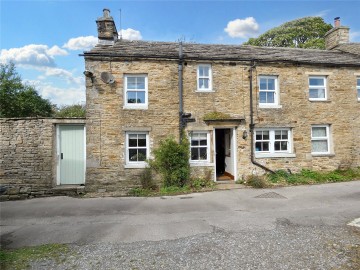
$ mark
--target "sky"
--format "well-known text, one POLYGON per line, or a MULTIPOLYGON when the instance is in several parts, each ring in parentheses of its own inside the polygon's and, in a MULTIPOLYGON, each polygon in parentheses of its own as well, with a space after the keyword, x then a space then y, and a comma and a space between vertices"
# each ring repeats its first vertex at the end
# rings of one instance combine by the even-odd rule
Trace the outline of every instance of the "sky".
POLYGON ((341 17, 341 24, 350 27, 350 42, 360 42, 360 0, 352 1, 345 0, 331 1, 324 0, 312 1, 308 0, 302 1, 289 0, 285 1, 256 0, 220 1, 170 1, 103 1, 81 0, 76 1, 14 0, 0 0, 0 63, 5 64, 14 62, 23 82, 34 86, 42 97, 50 100, 53 104, 62 105, 81 104, 85 103, 84 58, 78 55, 89 50, 97 43, 96 19, 102 16, 102 9, 109 8, 118 30, 124 39, 158 41, 173 41, 184 40, 188 42, 218 44, 241 44, 251 37, 256 37, 274 27, 295 19, 310 16, 319 16, 332 25, 335 17, 341 17))

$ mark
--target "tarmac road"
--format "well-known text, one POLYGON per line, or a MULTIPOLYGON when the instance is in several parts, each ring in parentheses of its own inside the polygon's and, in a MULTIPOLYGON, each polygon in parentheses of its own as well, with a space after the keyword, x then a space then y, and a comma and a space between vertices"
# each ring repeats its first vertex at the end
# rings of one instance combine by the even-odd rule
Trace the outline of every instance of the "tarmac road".
POLYGON ((17 201, 1 202, 1 248, 16 248, 24 246, 34 246, 49 243, 68 243, 78 255, 68 258, 60 265, 48 262, 33 266, 36 269, 65 269, 70 266, 76 269, 234 269, 357 269, 360 264, 360 228, 346 225, 360 216, 360 181, 341 183, 268 189, 240 189, 191 194, 171 197, 141 198, 106 198, 84 199, 64 197, 57 197, 17 201))

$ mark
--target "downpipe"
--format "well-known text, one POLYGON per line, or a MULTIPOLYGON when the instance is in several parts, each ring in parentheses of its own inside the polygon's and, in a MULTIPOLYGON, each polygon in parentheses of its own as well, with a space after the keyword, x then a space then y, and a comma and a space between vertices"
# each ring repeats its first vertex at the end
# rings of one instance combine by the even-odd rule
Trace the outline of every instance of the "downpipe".
POLYGON ((249 128, 250 128, 251 148, 251 162, 255 165, 270 173, 274 173, 274 171, 263 165, 259 163, 255 160, 254 143, 254 131, 255 127, 254 120, 253 101, 253 71, 256 67, 255 61, 253 60, 252 60, 250 65, 249 72, 250 93, 250 123, 249 128))

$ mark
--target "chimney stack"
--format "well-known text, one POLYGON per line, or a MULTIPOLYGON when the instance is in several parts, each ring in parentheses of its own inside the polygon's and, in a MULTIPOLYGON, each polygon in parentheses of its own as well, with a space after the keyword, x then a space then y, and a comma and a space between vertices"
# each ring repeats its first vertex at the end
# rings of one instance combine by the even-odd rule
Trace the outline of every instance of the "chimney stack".
POLYGON ((340 17, 335 17, 334 20, 334 27, 340 27, 340 23, 341 25, 340 21, 340 17))
POLYGON ((114 42, 118 40, 118 35, 117 31, 116 26, 113 19, 110 15, 110 10, 104 7, 103 12, 103 16, 98 18, 96 21, 97 25, 98 34, 98 38, 99 44, 110 45, 114 44, 114 42))
POLYGON ((336 17, 335 19, 334 17, 334 27, 325 34, 325 44, 326 50, 331 50, 337 47, 338 45, 343 44, 349 43, 349 32, 350 28, 345 26, 341 26, 340 17, 336 17))

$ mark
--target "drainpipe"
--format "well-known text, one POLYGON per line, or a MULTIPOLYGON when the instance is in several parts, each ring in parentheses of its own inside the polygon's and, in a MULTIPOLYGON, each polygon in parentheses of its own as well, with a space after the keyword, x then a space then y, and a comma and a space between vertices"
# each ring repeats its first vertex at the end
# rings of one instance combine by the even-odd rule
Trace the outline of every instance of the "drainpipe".
POLYGON ((179 45, 179 55, 178 72, 178 76, 179 82, 178 80, 179 108, 179 141, 180 143, 182 139, 183 121, 182 117, 183 115, 183 51, 182 42, 180 42, 179 45))
POLYGON ((255 126, 254 121, 253 100, 253 69, 255 69, 256 65, 254 60, 252 60, 250 64, 249 74, 250 90, 250 123, 249 128, 250 126, 251 147, 251 162, 255 165, 263 169, 268 172, 273 173, 274 173, 274 171, 259 163, 255 160, 254 145, 254 130, 255 126))

